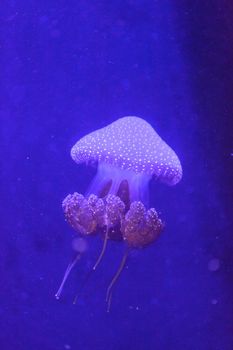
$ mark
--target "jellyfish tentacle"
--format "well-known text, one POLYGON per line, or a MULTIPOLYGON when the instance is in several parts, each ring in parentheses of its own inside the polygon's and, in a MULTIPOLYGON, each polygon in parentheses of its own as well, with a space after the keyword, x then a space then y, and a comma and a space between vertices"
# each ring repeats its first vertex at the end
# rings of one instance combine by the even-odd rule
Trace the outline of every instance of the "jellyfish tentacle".
POLYGON ((108 236, 108 228, 107 226, 102 247, 102 249, 93 267, 92 268, 88 273, 81 287, 79 292, 77 292, 73 301, 73 304, 76 304, 79 297, 82 292, 87 284, 90 278, 95 271, 102 260, 105 252, 106 251, 107 243, 109 237, 108 236))
POLYGON ((116 272, 112 279, 112 280, 109 285, 107 289, 106 296, 107 308, 107 312, 111 311, 110 310, 112 297, 112 292, 113 288, 120 276, 125 266, 127 259, 127 258, 129 254, 129 249, 128 247, 125 251, 125 252, 120 263, 119 267, 116 272))
POLYGON ((120 223, 122 219, 125 209, 125 205, 117 195, 109 194, 105 197, 104 201, 95 195, 91 194, 88 199, 88 203, 92 206, 93 211, 93 215, 98 224, 98 227, 101 229, 104 225, 106 228, 102 249, 94 265, 87 275, 79 293, 75 297, 73 303, 76 304, 78 298, 88 282, 91 276, 95 271, 102 260, 107 246, 108 239, 110 239, 109 235, 109 231, 111 227, 111 235, 114 227, 120 223))
POLYGON ((97 267, 102 260, 105 252, 106 251, 107 243, 109 237, 108 236, 109 228, 107 225, 106 230, 106 232, 104 236, 104 240, 103 242, 102 249, 97 260, 92 269, 94 271, 95 271, 97 267))
MULTIPOLYGON (((122 217, 125 207, 124 203, 120 199, 120 198, 112 194, 108 194, 105 199, 104 204, 104 208, 105 216, 103 213, 102 206, 100 211, 101 215, 101 218, 99 226, 101 228, 102 224, 101 223, 105 222, 106 231, 104 237, 102 249, 97 260, 92 268, 87 275, 82 285, 80 292, 76 294, 73 303, 75 305, 79 296, 82 292, 89 280, 91 276, 95 271, 102 260, 106 250, 107 244, 109 237, 109 229, 114 227, 115 225, 119 223, 122 217)), ((93 203, 97 203, 98 196, 91 194, 88 200, 91 205, 94 206, 93 203)), ((99 217, 98 216, 95 212, 95 216, 99 217)), ((103 201, 100 198, 99 201, 103 201)))
POLYGON ((87 274, 83 282, 79 291, 77 291, 73 301, 74 306, 77 302, 77 301, 82 293, 88 282, 90 278, 94 271, 92 268, 87 274))
POLYGON ((98 265, 99 265, 103 258, 104 254, 106 250, 107 244, 107 242, 109 238, 108 234, 109 230, 109 228, 107 225, 105 235, 104 234, 104 239, 101 252, 100 253, 94 265, 90 271, 88 273, 80 289, 80 292, 77 293, 73 301, 73 304, 77 304, 76 303, 80 295, 84 289, 88 282, 91 276, 96 269, 98 265))
POLYGON ((109 314, 110 310, 112 301, 112 293, 113 295, 112 290, 109 295, 107 302, 106 300, 107 304, 107 310, 106 310, 109 314))
POLYGON ((60 299, 61 294, 65 283, 71 271, 81 257, 81 255, 82 254, 78 253, 73 260, 73 261, 70 262, 66 270, 63 278, 59 288, 55 295, 55 297, 57 300, 60 299))

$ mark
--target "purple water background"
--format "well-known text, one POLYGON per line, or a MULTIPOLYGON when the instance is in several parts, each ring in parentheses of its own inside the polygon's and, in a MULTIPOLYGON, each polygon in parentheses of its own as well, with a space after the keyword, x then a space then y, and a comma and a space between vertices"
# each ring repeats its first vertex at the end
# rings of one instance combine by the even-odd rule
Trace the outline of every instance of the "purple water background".
POLYGON ((3 350, 103 349, 210 350, 233 350, 233 282, 232 194, 233 32, 233 7, 230 1, 97 1, 10 1, 1 4, 1 56, 0 102, 1 142, 1 239, 0 260, 1 278, 0 301, 0 345, 3 350), (88 250, 66 285, 63 298, 58 302, 54 296, 65 268, 71 257, 72 231, 65 222, 60 203, 66 195, 75 191, 84 192, 95 173, 95 169, 76 165, 69 156, 70 148, 80 137, 125 115, 137 115, 146 119, 179 155, 185 172, 182 182, 173 188, 154 182, 150 183, 151 205, 159 210, 166 223, 164 234, 153 246, 132 254, 115 290, 110 315, 105 312, 105 290, 122 257, 123 245, 111 243, 104 259, 77 306, 72 305, 73 296, 97 256, 102 242, 97 238, 88 241, 88 250))

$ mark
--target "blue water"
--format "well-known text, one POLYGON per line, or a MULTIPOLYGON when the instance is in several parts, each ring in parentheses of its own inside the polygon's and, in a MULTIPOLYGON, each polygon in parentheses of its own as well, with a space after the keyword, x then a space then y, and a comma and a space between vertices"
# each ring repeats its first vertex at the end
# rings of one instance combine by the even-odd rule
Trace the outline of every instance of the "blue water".
POLYGON ((11 1, 1 5, 1 81, 0 86, 1 156, 1 232, 0 266, 1 272, 0 307, 0 347, 4 350, 116 349, 155 350, 233 350, 233 290, 232 185, 233 39, 233 7, 229 2, 216 0, 210 3, 202 1, 68 1, 11 1), (97 237, 88 239, 88 249, 71 275, 58 302, 54 296, 66 267, 72 256, 71 244, 74 233, 64 219, 61 203, 65 196, 76 191, 84 194, 95 173, 95 168, 76 165, 70 157, 70 149, 79 138, 125 115, 137 115, 148 121, 180 157, 183 168, 183 179, 177 186, 169 187, 155 181, 150 183, 150 202, 160 213, 166 224, 163 234, 152 246, 132 253, 114 291, 111 312, 106 314, 105 295, 106 289, 122 257, 123 245, 114 241, 109 244, 104 260, 90 280, 77 305, 72 304, 74 296, 97 257, 102 241, 97 237))

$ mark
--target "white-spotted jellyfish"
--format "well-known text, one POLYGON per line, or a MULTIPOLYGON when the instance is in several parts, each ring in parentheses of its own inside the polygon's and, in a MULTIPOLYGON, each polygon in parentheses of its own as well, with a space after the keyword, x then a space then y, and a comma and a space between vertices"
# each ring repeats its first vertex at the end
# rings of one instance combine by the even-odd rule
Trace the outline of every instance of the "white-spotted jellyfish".
MULTIPOLYGON (((110 307, 113 287, 125 265, 129 251, 134 248, 142 248, 154 242, 160 234, 164 226, 156 210, 148 207, 149 200, 148 195, 148 184, 152 177, 171 186, 177 184, 182 179, 182 169, 179 159, 176 154, 161 138, 148 122, 138 117, 129 116, 121 118, 109 125, 93 132, 80 139, 71 149, 71 157, 78 164, 85 163, 89 165, 97 164, 97 174, 91 184, 85 196, 79 193, 69 194, 64 200, 62 204, 66 220, 79 235, 83 236, 100 234, 103 239, 102 251, 92 269, 93 272, 102 260, 109 239, 123 241, 126 247, 120 266, 109 285, 106 296, 107 311, 110 307)), ((56 297, 59 298, 65 281, 69 273, 79 258, 81 253, 78 253, 76 257, 68 267, 56 297)))

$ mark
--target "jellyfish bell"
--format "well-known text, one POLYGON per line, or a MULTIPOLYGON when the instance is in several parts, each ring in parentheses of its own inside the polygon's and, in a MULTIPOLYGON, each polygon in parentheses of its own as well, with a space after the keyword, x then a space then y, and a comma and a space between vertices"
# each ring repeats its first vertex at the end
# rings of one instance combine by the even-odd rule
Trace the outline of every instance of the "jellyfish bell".
MULTIPOLYGON (((92 269, 88 274, 87 279, 100 263, 104 255, 108 239, 126 242, 126 250, 119 267, 108 287, 106 297, 108 312, 111 304, 113 287, 118 279, 125 265, 129 250, 137 248, 143 248, 152 243, 158 238, 164 226, 155 208, 148 208, 148 183, 153 177, 169 185, 176 185, 182 179, 182 169, 179 159, 175 153, 161 138, 148 122, 140 118, 132 116, 121 118, 109 125, 85 136, 78 141, 71 149, 71 157, 77 163, 97 164, 97 173, 86 195, 76 193, 68 195, 63 201, 62 206, 66 220, 78 234, 84 237, 99 233, 103 239, 102 249, 92 269)), ((81 254, 80 249, 77 256, 68 266, 56 297, 59 298, 65 282, 71 270, 80 258, 81 254)))
POLYGON ((77 164, 98 162, 98 167, 97 174, 90 187, 89 192, 101 195, 103 192, 117 195, 123 181, 127 181, 130 203, 137 200, 148 203, 148 181, 153 177, 169 185, 175 185, 181 180, 182 174, 182 168, 179 159, 173 150, 161 138, 148 122, 138 117, 130 116, 121 118, 109 125, 103 128, 90 133, 79 140, 71 149, 71 157, 77 164))

